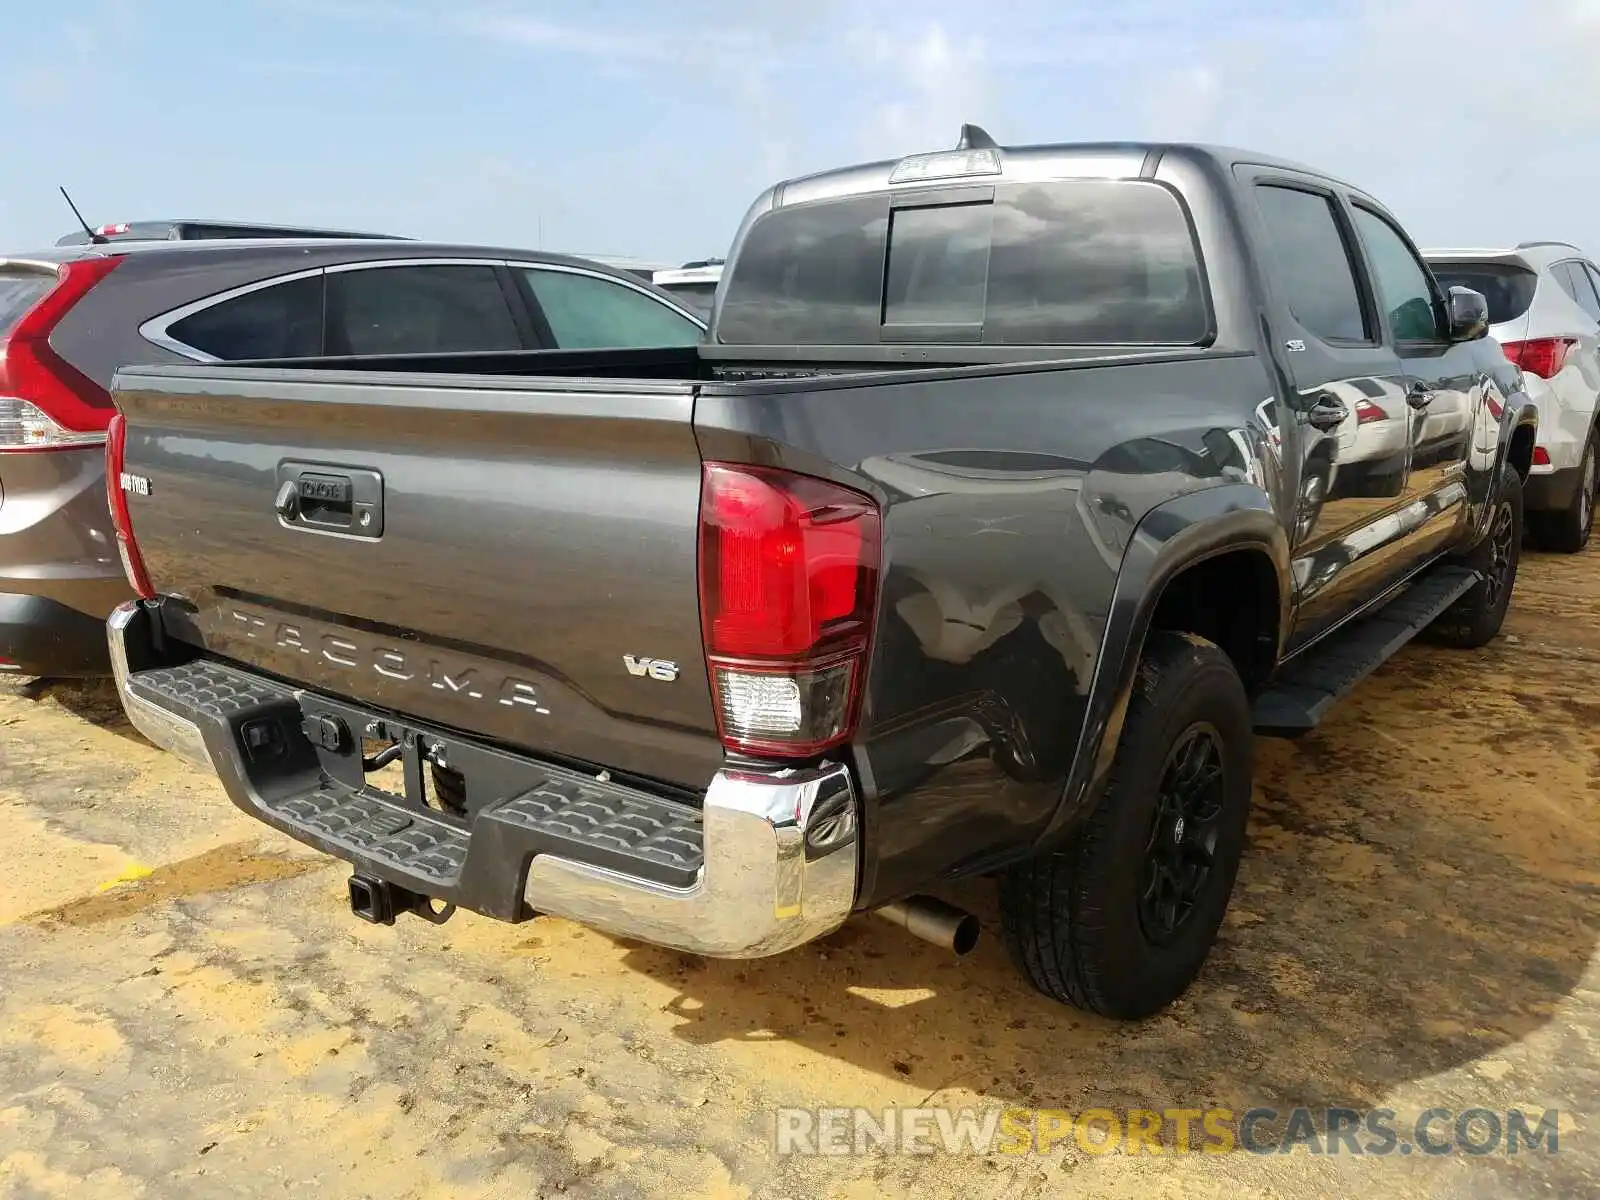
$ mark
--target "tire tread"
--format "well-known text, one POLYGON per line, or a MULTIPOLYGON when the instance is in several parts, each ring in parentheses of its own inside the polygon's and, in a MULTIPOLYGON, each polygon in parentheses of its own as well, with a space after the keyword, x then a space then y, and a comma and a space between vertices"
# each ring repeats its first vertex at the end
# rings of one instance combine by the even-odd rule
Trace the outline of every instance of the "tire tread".
POLYGON ((1140 660, 1123 732, 1103 794, 1094 809, 1060 850, 1013 866, 1000 880, 1000 905, 1003 940, 1016 967, 1040 992, 1075 1007, 1110 1017, 1138 1016, 1114 996, 1105 975, 1106 963, 1097 950, 1106 938, 1108 915, 1101 906, 1102 883, 1107 873, 1129 869, 1112 858, 1113 823, 1119 817, 1128 773, 1141 763, 1149 739, 1160 732, 1162 704, 1219 668, 1226 671, 1234 694, 1230 699, 1248 723, 1248 702, 1234 666, 1220 648, 1196 635, 1169 631, 1152 632, 1140 660))

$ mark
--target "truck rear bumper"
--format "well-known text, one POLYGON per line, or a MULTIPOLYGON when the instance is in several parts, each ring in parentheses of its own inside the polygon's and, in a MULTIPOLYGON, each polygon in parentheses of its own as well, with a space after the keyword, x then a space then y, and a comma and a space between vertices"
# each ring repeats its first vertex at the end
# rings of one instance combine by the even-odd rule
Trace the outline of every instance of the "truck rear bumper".
POLYGON ((119 605, 107 623, 112 670, 129 719, 151 742, 217 774, 232 801, 245 812, 400 889, 511 922, 549 913, 616 935, 713 957, 750 958, 780 953, 831 931, 853 911, 858 877, 859 802, 849 772, 843 765, 776 771, 722 770, 698 807, 596 776, 532 760, 288 686, 218 661, 171 662, 158 651, 153 612, 140 602, 119 605), (346 736, 351 727, 383 730, 407 747, 406 772, 421 773, 421 748, 447 754, 468 781, 470 819, 460 819, 361 781, 361 735, 346 736))

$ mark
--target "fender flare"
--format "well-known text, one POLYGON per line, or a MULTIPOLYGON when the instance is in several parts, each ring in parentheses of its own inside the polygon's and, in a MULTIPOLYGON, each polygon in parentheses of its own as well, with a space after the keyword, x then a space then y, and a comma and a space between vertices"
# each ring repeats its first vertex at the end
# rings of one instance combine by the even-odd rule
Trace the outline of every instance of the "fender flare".
POLYGON ((1489 494, 1482 506, 1470 541, 1475 546, 1488 532, 1493 506, 1493 497, 1497 495, 1504 479, 1504 472, 1512 468, 1510 462, 1510 448, 1518 432, 1525 427, 1531 429, 1536 443, 1540 416, 1537 407, 1525 392, 1518 391, 1512 399, 1517 404, 1508 403, 1502 416, 1496 461, 1489 494))
POLYGON ((1165 588, 1181 571, 1221 554, 1243 549, 1265 553, 1273 564, 1279 596, 1277 653, 1280 657, 1291 625, 1293 594, 1289 535, 1268 494, 1254 485, 1233 482, 1174 498, 1148 511, 1135 529, 1122 560, 1110 602, 1073 763, 1055 812, 1035 843, 1035 852, 1048 851, 1066 837, 1101 793, 1111 767, 1135 681, 1138 664, 1154 613, 1165 588))

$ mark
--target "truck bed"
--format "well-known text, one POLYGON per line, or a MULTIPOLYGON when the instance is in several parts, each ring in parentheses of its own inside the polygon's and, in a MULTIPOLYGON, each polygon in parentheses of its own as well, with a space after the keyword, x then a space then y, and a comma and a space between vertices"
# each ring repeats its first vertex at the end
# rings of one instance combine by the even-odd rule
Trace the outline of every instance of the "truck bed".
POLYGON ((596 774, 605 770, 694 795, 726 764, 706 668, 697 579, 703 462, 776 465, 876 495, 883 511, 881 595, 859 731, 847 754, 869 781, 867 821, 884 805, 914 804, 922 819, 884 823, 863 886, 892 895, 964 846, 974 862, 1041 832, 1055 815, 1083 727, 1123 549, 1144 512, 1193 487, 1238 485, 1252 468, 1228 430, 1241 403, 1270 389, 1261 361, 1243 350, 1125 351, 1051 361, 892 364, 815 355, 810 364, 700 352, 538 352, 378 359, 124 368, 114 390, 126 423, 125 469, 150 491, 129 496, 130 521, 172 638, 288 683, 596 774), (381 480, 381 537, 345 528, 293 529, 273 506, 286 469, 381 480))

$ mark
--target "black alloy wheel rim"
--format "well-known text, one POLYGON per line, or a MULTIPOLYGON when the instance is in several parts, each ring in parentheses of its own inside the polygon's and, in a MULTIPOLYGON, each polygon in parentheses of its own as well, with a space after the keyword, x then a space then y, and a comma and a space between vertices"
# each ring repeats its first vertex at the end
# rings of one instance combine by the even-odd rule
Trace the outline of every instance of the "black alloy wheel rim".
POLYGON ((1510 502, 1502 502, 1496 512, 1490 542, 1490 560, 1485 577, 1485 597, 1488 607, 1492 608, 1497 604, 1509 573, 1513 550, 1513 516, 1510 502))
POLYGON ((1221 738, 1213 726, 1196 722, 1177 739, 1167 757, 1158 786, 1158 796, 1145 847, 1139 901, 1139 918, 1146 938, 1161 946, 1175 940, 1188 926, 1217 868, 1215 861, 1224 804, 1225 784, 1221 738))

